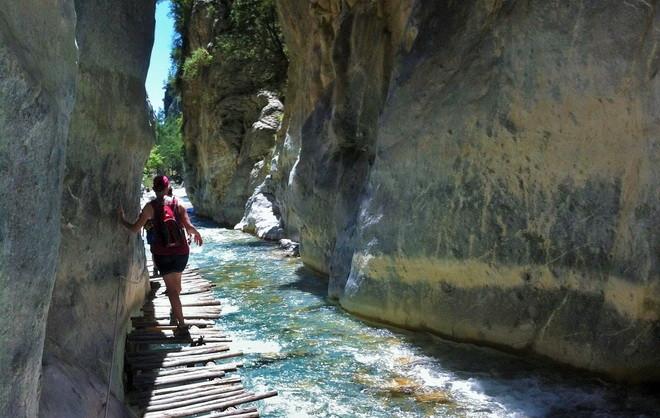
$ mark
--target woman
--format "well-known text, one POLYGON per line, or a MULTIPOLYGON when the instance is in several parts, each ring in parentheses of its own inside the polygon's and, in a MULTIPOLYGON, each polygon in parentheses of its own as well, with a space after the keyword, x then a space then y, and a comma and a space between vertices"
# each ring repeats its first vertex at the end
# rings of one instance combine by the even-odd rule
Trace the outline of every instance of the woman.
POLYGON ((181 291, 181 275, 186 266, 190 251, 188 243, 182 234, 183 239, 176 239, 176 230, 172 233, 172 224, 178 229, 182 226, 199 246, 203 245, 201 235, 191 223, 184 207, 179 205, 175 198, 167 196, 169 188, 169 179, 165 176, 156 176, 153 180, 153 189, 156 194, 156 198, 145 205, 135 223, 128 222, 125 218, 123 208, 119 208, 120 221, 126 228, 135 233, 139 232, 150 219, 156 229, 155 239, 150 246, 153 257, 154 264, 163 277, 177 327, 174 335, 188 336, 189 334, 182 311, 181 301, 179 296, 181 291))

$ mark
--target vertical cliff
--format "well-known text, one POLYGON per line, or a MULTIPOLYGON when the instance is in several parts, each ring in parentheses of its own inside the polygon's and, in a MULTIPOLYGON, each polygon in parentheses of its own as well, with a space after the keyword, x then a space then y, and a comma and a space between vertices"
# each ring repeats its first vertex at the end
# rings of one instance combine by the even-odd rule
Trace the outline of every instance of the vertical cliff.
POLYGON ((657 75, 659 33, 657 2, 582 1, 576 2, 509 1, 419 2, 318 0, 313 2, 283 1, 277 3, 291 60, 286 105, 286 133, 277 149, 277 192, 286 226, 301 235, 303 262, 330 276, 330 292, 351 312, 407 327, 428 330, 454 338, 532 351, 566 363, 631 380, 659 379, 660 315, 658 153, 660 86, 657 75))
MULTIPOLYGON (((117 225, 117 205, 122 202, 129 216, 137 216, 142 168, 154 140, 144 86, 153 41, 155 1, 76 0, 76 38, 79 50, 76 102, 72 114, 67 147, 61 219, 62 240, 59 253, 59 266, 48 317, 42 384, 40 416, 92 417, 102 415, 113 351, 115 356, 112 386, 114 398, 123 399, 122 375, 124 339, 131 311, 140 306, 147 289, 142 240, 117 225), (116 322, 118 338, 114 340, 116 322)), ((112 403, 109 416, 123 416, 121 403, 112 403)))
POLYGON ((27 0, 22 2, 0 1, 0 190, 4 191, 0 204, 0 315, 0 417, 36 416, 38 408, 39 379, 47 313, 55 276, 60 238, 59 219, 65 149, 71 110, 74 102, 76 57, 73 2, 63 0, 47 2, 27 0))
POLYGON ((0 312, 3 318, 0 334, 0 415, 10 417, 85 417, 102 416, 112 352, 117 351, 109 416, 125 416, 121 378, 123 335, 129 313, 144 297, 147 285, 140 239, 128 236, 117 220, 116 205, 121 202, 136 215, 142 167, 154 138, 145 99, 144 84, 153 37, 155 1, 63 1, 42 2, 28 1, 0 3, 0 183, 5 194, 0 205, 0 312), (118 339, 113 345, 116 303, 120 307, 117 321, 118 339))
POLYGON ((234 226, 241 220, 247 200, 268 173, 271 152, 275 144, 275 135, 281 119, 282 105, 276 92, 283 80, 286 70, 286 59, 272 37, 259 34, 257 22, 243 21, 232 15, 232 7, 245 7, 248 2, 212 1, 197 0, 180 9, 179 19, 185 21, 181 35, 181 60, 178 79, 183 115, 186 170, 184 177, 186 188, 197 213, 214 219, 222 225, 234 226), (240 47, 246 42, 243 38, 260 39, 259 44, 250 49, 240 47))

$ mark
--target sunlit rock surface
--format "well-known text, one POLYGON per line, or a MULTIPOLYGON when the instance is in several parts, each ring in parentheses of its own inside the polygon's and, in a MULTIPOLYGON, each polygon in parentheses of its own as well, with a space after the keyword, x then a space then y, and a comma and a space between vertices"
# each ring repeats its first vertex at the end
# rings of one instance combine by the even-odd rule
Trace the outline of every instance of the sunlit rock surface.
POLYGON ((2 195, 0 202, 0 343, 0 417, 32 417, 37 416, 39 385, 46 317, 54 281, 60 237, 59 220, 65 149, 71 111, 74 103, 76 57, 73 1, 57 0, 44 3, 36 0, 4 1, 0 2, 0 188, 2 195))
POLYGON ((535 352, 568 364, 631 380, 660 380, 660 320, 658 149, 660 130, 660 82, 657 76, 659 24, 654 2, 516 2, 326 1, 302 2, 284 0, 278 3, 291 61, 285 121, 286 133, 278 147, 277 195, 286 228, 300 232, 302 258, 309 266, 330 276, 330 292, 351 312, 406 327, 428 330, 454 338, 535 352))
POLYGON ((123 416, 127 413, 115 399, 123 400, 122 376, 124 341, 131 311, 140 306, 148 288, 144 262, 143 244, 137 235, 130 234, 118 223, 117 206, 122 203, 129 218, 137 219, 141 173, 149 150, 153 143, 153 134, 144 86, 153 39, 155 1, 76 0, 76 37, 79 50, 79 65, 77 77, 77 95, 68 137, 61 220, 62 240, 56 281, 48 316, 40 415, 44 417, 84 417, 103 416, 112 356, 115 352, 111 402, 108 416, 123 416))
POLYGON ((271 152, 275 144, 275 135, 282 117, 282 104, 274 92, 265 91, 237 67, 224 63, 223 58, 213 50, 214 39, 229 26, 229 2, 212 3, 205 1, 194 1, 192 6, 189 23, 184 38, 183 51, 187 57, 202 49, 216 55, 205 64, 200 64, 195 76, 184 76, 180 81, 184 128, 185 162, 186 168, 184 177, 187 191, 198 214, 209 217, 226 226, 233 227, 243 219, 246 202, 268 173, 271 152))

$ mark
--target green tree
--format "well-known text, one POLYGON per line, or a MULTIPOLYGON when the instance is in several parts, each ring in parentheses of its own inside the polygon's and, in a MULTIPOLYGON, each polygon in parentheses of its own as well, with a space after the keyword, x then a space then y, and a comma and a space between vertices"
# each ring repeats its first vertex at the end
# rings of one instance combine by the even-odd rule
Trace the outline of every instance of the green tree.
POLYGON ((286 71, 288 64, 280 26, 277 17, 276 9, 274 0, 233 0, 229 15, 229 29, 220 33, 216 38, 216 48, 221 61, 238 69, 250 77, 256 86, 279 89, 286 77, 286 71))
POLYGON ((164 174, 178 182, 182 181, 183 163, 183 142, 181 130, 182 122, 182 117, 180 114, 176 115, 166 116, 162 110, 156 117, 156 144, 151 151, 144 170, 145 185, 151 184, 149 179, 158 174, 164 174))
POLYGON ((251 81, 256 88, 267 88, 280 90, 285 80, 288 63, 280 25, 279 24, 274 0, 219 0, 207 3, 206 11, 222 22, 209 49, 201 48, 194 51, 189 50, 185 36, 190 20, 194 0, 171 0, 171 14, 174 18, 176 35, 171 58, 176 70, 177 79, 189 81, 198 75, 201 68, 214 62, 234 68, 251 81), (225 7, 218 7, 221 3, 225 7))

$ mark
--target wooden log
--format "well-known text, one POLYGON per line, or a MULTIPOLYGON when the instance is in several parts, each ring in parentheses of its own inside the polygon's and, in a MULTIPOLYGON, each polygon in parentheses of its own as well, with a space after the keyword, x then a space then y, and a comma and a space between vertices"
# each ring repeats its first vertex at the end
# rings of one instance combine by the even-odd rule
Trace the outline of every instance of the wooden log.
POLYGON ((197 352, 197 350, 210 349, 219 348, 217 349, 229 350, 229 346, 226 344, 212 343, 214 344, 206 344, 202 346, 180 346, 161 348, 150 348, 147 350, 137 351, 126 354, 127 358, 138 357, 144 354, 145 355, 162 355, 172 353, 180 353, 197 352))
POLYGON ((178 408, 150 413, 145 413, 144 418, 166 418, 183 417, 209 411, 225 409, 229 407, 239 405, 245 403, 263 399, 277 395, 277 391, 273 391, 265 393, 240 397, 236 399, 217 402, 213 401, 189 407, 178 408))
POLYGON ((216 377, 223 377, 225 374, 225 372, 219 370, 217 371, 208 371, 203 373, 193 374, 185 374, 170 376, 152 380, 148 380, 136 381, 136 386, 143 386, 141 387, 150 386, 158 386, 184 382, 192 382, 201 380, 205 380, 216 377))
POLYGON ((239 393, 230 396, 223 399, 217 400, 210 400, 192 405, 178 408, 168 408, 164 410, 160 411, 149 412, 145 413, 144 417, 146 417, 150 414, 155 414, 159 412, 164 412, 168 418, 171 411, 175 411, 181 409, 187 408, 191 408, 204 407, 214 403, 235 401, 242 398, 252 395, 251 393, 239 393))
POLYGON ((242 387, 228 392, 224 392, 216 394, 202 395, 192 398, 176 401, 166 401, 159 403, 150 403, 145 409, 146 412, 159 411, 192 405, 212 401, 222 400, 239 395, 244 395, 247 393, 242 387))
POLYGON ((242 408, 240 409, 232 408, 226 411, 211 413, 210 414, 198 415, 199 418, 212 418, 229 417, 234 418, 238 417, 242 418, 248 414, 257 414, 257 415, 251 415, 250 417, 255 416, 253 417, 258 417, 258 413, 257 408, 242 408))
POLYGON ((126 357, 129 363, 133 361, 140 361, 146 358, 156 357, 164 359, 177 358, 182 356, 195 355, 227 351, 229 350, 229 346, 225 344, 219 344, 215 345, 208 345, 197 347, 184 347, 173 349, 147 350, 133 353, 127 353, 126 357))
POLYGON ((229 418, 259 418, 260 416, 258 412, 257 412, 255 407, 255 411, 242 409, 238 410, 238 409, 221 413, 214 413, 197 417, 201 418, 214 418, 218 417, 229 418), (240 411, 248 411, 246 412, 238 412, 240 411))
MULTIPOLYGON (((169 320, 160 320, 148 319, 141 317, 136 318, 132 318, 133 324, 136 328, 143 328, 153 326, 169 326, 169 320)), ((202 326, 213 326, 216 322, 212 320, 198 319, 193 320, 186 320, 187 325, 202 326)))
MULTIPOLYGON (((242 367, 242 363, 228 363, 207 367, 193 367, 191 368, 185 367, 174 369, 155 369, 151 372, 138 374, 135 377, 136 382, 142 382, 146 381, 157 382, 164 382, 160 384, 166 384, 167 379, 172 379, 184 376, 205 376, 205 374, 210 373, 223 372, 223 375, 217 376, 218 377, 223 377, 224 372, 231 371, 235 371, 238 367, 242 367)), ((168 383, 176 383, 176 381, 168 383)))
MULTIPOLYGON (((199 299, 191 300, 182 301, 182 307, 195 306, 220 306, 221 302, 217 300, 211 299, 206 300, 199 299)), ((153 304, 152 306, 156 308, 160 308, 161 307, 166 308, 170 308, 169 300, 164 300, 153 304)))
MULTIPOLYGON (((234 384, 223 384, 221 385, 217 384, 206 386, 202 386, 187 390, 150 396, 146 401, 149 402, 156 402, 165 401, 173 399, 183 399, 189 397, 194 397, 199 395, 215 393, 216 390, 232 386, 243 388, 243 387, 240 383, 240 378, 234 378, 234 384)), ((231 377, 224 380, 232 379, 231 377)))
POLYGON ((199 288, 201 289, 187 290, 181 290, 183 291, 179 294, 182 295, 203 294, 210 293, 209 289, 207 288, 199 288))
POLYGON ((231 376, 233 377, 218 378, 208 381, 193 383, 182 385, 178 385, 170 387, 166 387, 156 388, 150 391, 141 392, 140 396, 153 396, 157 397, 185 391, 193 391, 208 386, 224 385, 236 382, 240 382, 241 378, 237 376, 231 376))
POLYGON ((158 340, 166 338, 169 339, 183 339, 185 340, 194 339, 198 337, 229 338, 219 331, 213 331, 205 332, 202 330, 193 330, 189 330, 190 337, 177 336, 172 330, 165 330, 158 332, 134 332, 128 335, 128 341, 146 341, 158 339, 158 340))
POLYGON ((193 399, 197 397, 231 392, 237 390, 245 390, 245 388, 239 383, 220 385, 201 387, 195 388, 194 390, 190 390, 164 394, 157 396, 152 396, 145 400, 146 404, 151 405, 164 404, 171 402, 189 399, 193 399))
MULTIPOLYGON (((169 337, 155 338, 147 338, 131 340, 132 343, 139 344, 170 344, 189 343, 197 340, 200 338, 191 336, 191 338, 179 337, 169 337)), ((229 338, 218 337, 212 336, 202 336, 203 342, 210 343, 226 343, 233 341, 229 338)))
MULTIPOLYGON (((212 282, 198 275, 196 276, 182 276, 181 283, 183 285, 193 283, 213 284, 212 282)), ((161 287, 166 286, 164 280, 161 278, 150 278, 150 284, 154 284, 156 286, 161 287)))
MULTIPOLYGON (((201 306, 189 306, 183 310, 185 316, 185 312, 221 312, 222 308, 218 305, 203 305, 201 306)), ((168 315, 169 318, 170 312, 170 307, 166 305, 160 306, 144 306, 139 309, 143 312, 155 313, 159 314, 163 313, 168 315)))
POLYGON ((192 365, 203 362, 241 356, 244 353, 240 352, 216 353, 205 354, 196 356, 194 355, 160 361, 145 361, 133 363, 133 367, 138 370, 145 369, 166 368, 177 367, 185 365, 192 365))
MULTIPOLYGON (((203 285, 201 283, 200 285, 188 286, 182 288, 180 295, 189 295, 201 293, 212 292, 214 285, 210 284, 203 285)), ((166 288, 158 288, 154 293, 154 298, 167 297, 166 288)))
MULTIPOLYGON (((208 319, 206 320, 216 319, 222 316, 224 314, 220 311, 193 311, 183 308, 184 319, 208 319)), ((161 312, 145 312, 145 317, 156 320, 170 320, 170 315, 165 311, 161 312)))
MULTIPOLYGON (((186 393, 179 393, 167 394, 155 399, 153 397, 149 399, 145 399, 143 403, 146 406, 167 405, 173 402, 184 401, 192 399, 198 399, 204 396, 208 396, 226 393, 230 393, 236 390, 245 390, 242 385, 227 385, 223 386, 210 387, 197 389, 196 391, 189 391, 186 393)), ((231 394, 226 396, 232 396, 231 394)))
MULTIPOLYGON (((187 321, 188 318, 193 319, 217 319, 222 316, 222 312, 212 313, 214 312, 206 313, 201 313, 191 312, 189 313, 184 310, 184 317, 187 321)), ((155 313, 150 315, 157 320, 169 319, 169 313, 155 313)))

